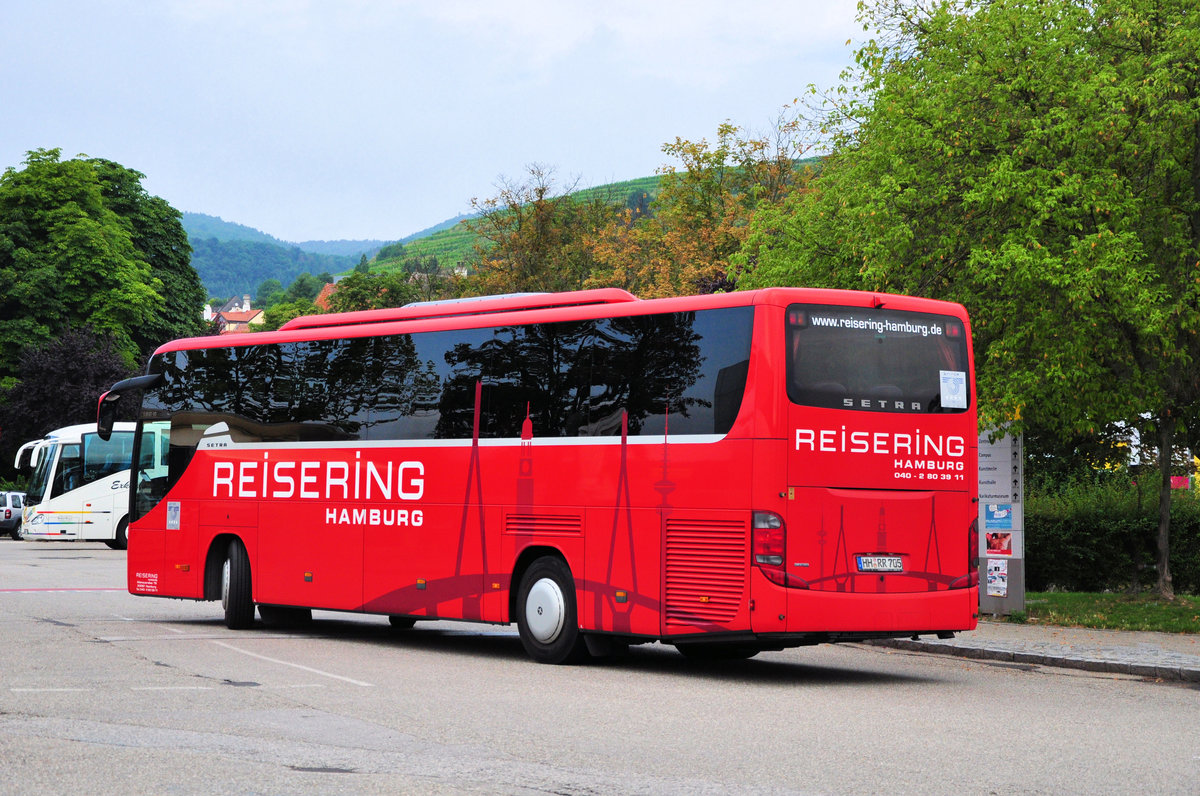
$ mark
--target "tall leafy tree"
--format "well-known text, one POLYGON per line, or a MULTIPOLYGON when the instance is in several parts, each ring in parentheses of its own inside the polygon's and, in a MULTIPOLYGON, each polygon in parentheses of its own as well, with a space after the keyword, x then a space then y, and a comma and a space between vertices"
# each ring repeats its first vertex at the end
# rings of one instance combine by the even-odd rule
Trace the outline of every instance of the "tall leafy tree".
POLYGON ((95 421, 98 396, 115 382, 132 375, 132 370, 109 336, 85 327, 67 329, 50 341, 24 348, 17 366, 19 385, 0 392, 0 472, 10 473, 17 448, 26 441, 38 438, 61 426, 95 421))
POLYGON ((659 193, 647 211, 627 200, 625 210, 588 238, 597 263, 588 285, 611 284, 621 286, 647 298, 731 289, 735 283, 730 259, 740 251, 751 218, 762 207, 776 205, 803 181, 806 171, 796 160, 801 151, 792 134, 797 122, 780 119, 772 136, 755 136, 728 122, 719 125, 715 142, 678 139, 662 147, 664 152, 681 163, 660 168, 659 193))
POLYGON ((497 196, 471 202, 476 215, 462 222, 480 237, 476 247, 476 271, 466 290, 484 294, 529 291, 562 291, 582 289, 596 264, 585 235, 602 224, 616 212, 602 197, 580 198, 559 190, 551 169, 535 164, 529 167, 529 176, 524 183, 504 182, 497 196))
POLYGON ((135 244, 135 224, 110 207, 105 197, 105 183, 94 164, 78 159, 59 161, 59 149, 30 151, 22 169, 8 168, 0 177, 0 283, 6 287, 0 295, 0 379, 11 385, 20 353, 27 345, 47 342, 70 326, 89 326, 112 337, 118 350, 131 365, 138 358, 140 331, 163 316, 162 284, 147 257, 135 244))
POLYGON ((130 225, 132 244, 151 266, 151 275, 161 283, 162 304, 133 335, 143 353, 151 351, 162 343, 176 338, 200 334, 202 330, 201 310, 207 294, 190 260, 192 251, 180 212, 160 197, 150 196, 141 183, 145 175, 108 160, 92 159, 88 161, 101 181, 101 191, 107 206, 130 225))
POLYGON ((1186 0, 1059 0, 1055 2, 943 0, 927 3, 876 0, 860 3, 860 17, 875 37, 859 50, 844 87, 832 95, 827 120, 833 148, 811 193, 795 194, 779 210, 758 216, 739 262, 749 271, 739 285, 802 284, 886 290, 958 300, 972 311, 983 420, 1045 429, 1064 437, 1147 413, 1156 420, 1162 475, 1157 551, 1160 594, 1173 595, 1169 565, 1170 450, 1200 411, 1200 47, 1200 17, 1186 0))

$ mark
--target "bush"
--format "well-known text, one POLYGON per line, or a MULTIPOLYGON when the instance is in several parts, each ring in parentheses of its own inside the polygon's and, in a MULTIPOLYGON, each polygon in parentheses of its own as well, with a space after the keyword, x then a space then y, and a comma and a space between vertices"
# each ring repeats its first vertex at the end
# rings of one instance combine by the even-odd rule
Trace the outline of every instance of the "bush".
MULTIPOLYGON (((1049 487, 1043 486, 1030 488, 1025 509, 1026 547, 1026 589, 1033 592, 1060 589, 1070 591, 1100 591, 1152 587, 1156 584, 1157 478, 1143 475, 1141 487, 1129 474, 1101 473, 1088 480, 1075 480, 1049 487)), ((1175 591, 1188 594, 1200 592, 1200 498, 1190 490, 1176 490, 1172 496, 1170 565, 1175 591)))

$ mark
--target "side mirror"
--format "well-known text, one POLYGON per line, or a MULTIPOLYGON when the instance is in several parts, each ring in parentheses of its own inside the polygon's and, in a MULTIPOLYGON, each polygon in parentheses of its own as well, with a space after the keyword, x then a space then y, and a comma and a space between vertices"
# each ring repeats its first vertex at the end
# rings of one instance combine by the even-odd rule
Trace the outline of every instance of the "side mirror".
POLYGON ((110 389, 100 397, 97 409, 97 433, 101 440, 108 441, 111 437, 115 421, 117 408, 122 396, 110 389))
POLYGON ((124 394, 149 388, 159 383, 163 375, 155 373, 123 380, 117 383, 100 397, 97 408, 97 434, 103 441, 108 441, 111 437, 117 414, 117 409, 124 394))

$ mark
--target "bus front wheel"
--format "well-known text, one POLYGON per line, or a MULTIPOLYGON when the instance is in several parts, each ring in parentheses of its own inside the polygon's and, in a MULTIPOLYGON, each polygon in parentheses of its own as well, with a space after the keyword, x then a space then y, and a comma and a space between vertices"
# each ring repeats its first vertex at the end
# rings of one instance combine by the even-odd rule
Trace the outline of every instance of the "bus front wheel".
POLYGON ((250 563, 245 547, 240 539, 235 539, 230 542, 222 571, 222 587, 221 596, 226 626, 231 629, 245 629, 253 626, 255 609, 252 599, 250 563))
POLYGON ((553 664, 581 662, 586 656, 586 646, 578 626, 574 582, 570 570, 564 561, 556 557, 547 556, 534 561, 522 578, 516 608, 519 635, 524 649, 535 661, 553 664))
POLYGON ((113 550, 126 550, 128 545, 127 538, 128 519, 123 517, 116 529, 115 538, 104 543, 113 550))

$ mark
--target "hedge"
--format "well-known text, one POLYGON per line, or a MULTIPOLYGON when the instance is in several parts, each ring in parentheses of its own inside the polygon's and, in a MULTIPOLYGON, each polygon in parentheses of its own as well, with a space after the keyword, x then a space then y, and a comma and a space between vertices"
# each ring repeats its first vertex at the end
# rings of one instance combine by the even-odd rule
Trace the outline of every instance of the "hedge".
MULTIPOLYGON (((1105 591, 1129 590, 1135 582, 1143 589, 1156 586, 1157 484, 1143 483, 1140 495, 1137 483, 1126 476, 1110 475, 1086 483, 1076 482, 1028 492, 1025 509, 1026 590, 1105 591)), ((1200 594, 1200 496, 1191 490, 1176 490, 1172 496, 1170 539, 1170 568, 1175 592, 1182 594, 1200 594)))

